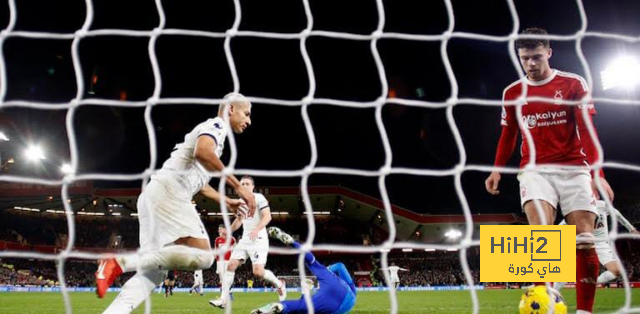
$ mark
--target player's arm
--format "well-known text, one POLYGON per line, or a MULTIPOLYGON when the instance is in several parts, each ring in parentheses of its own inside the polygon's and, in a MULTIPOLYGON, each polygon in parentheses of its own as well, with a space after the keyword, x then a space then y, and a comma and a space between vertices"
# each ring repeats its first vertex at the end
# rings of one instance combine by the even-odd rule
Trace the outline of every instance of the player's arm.
MULTIPOLYGON (((207 184, 200 190, 200 194, 219 203, 220 203, 221 199, 220 193, 208 184, 207 184)), ((226 196, 225 201, 230 211, 234 213, 238 210, 239 206, 243 204, 242 200, 236 199, 232 199, 226 196)))
MULTIPOLYGON (((582 101, 580 105, 574 107, 574 115, 583 150, 587 157, 587 161, 589 165, 593 165, 598 162, 599 156, 597 147, 599 140, 593 118, 596 113, 596 111, 593 103, 588 101, 589 92, 585 81, 582 79, 575 81, 572 87, 574 92, 574 99, 582 101), (594 135, 593 137, 589 131, 588 124, 593 125, 594 135), (586 120, 582 110, 586 110, 587 113, 586 120)), ((592 171, 592 177, 599 176, 604 191, 611 201, 614 197, 614 193, 608 182, 604 177, 604 173, 601 168, 598 172, 592 171)), ((601 197, 595 180, 592 180, 592 188, 597 199, 601 197)))
POLYGON ((232 223, 230 229, 231 227, 231 231, 229 235, 233 233, 239 229, 241 227, 242 223, 242 218, 241 218, 237 216, 236 217, 232 223))
MULTIPOLYGON (((224 165, 215 152, 217 145, 216 139, 212 136, 199 136, 197 140, 194 152, 194 156, 201 165, 209 172, 222 172, 225 167, 224 165)), ((226 181, 246 203, 249 209, 249 217, 252 217, 255 211, 256 206, 255 202, 255 198, 252 192, 241 186, 239 181, 235 176, 230 174, 226 177, 226 181)))
POLYGON ((347 283, 353 292, 356 293, 356 289, 353 280, 348 271, 343 263, 339 262, 331 265, 327 268, 336 275, 347 283))
MULTIPOLYGON (((505 167, 514 151, 517 142, 518 130, 518 123, 516 117, 516 111, 514 106, 508 106, 504 105, 503 107, 501 121, 502 129, 500 139, 499 139, 494 162, 494 166, 499 167, 505 167)), ((493 195, 497 195, 501 192, 498 189, 499 183, 501 179, 501 174, 497 171, 493 171, 485 181, 485 187, 488 192, 493 195)), ((503 103, 507 98, 507 94, 505 90, 503 97, 503 103)))
POLYGON ((409 269, 399 268, 400 271, 409 271, 409 269))
POLYGON ((259 232, 263 229, 269 224, 272 219, 272 217, 269 206, 268 206, 261 209, 258 210, 260 210, 261 218, 257 226, 253 229, 249 235, 250 240, 255 240, 257 237, 259 232))
POLYGON ((622 225, 629 231, 633 233, 637 233, 635 226, 628 221, 616 208, 612 208, 613 213, 615 214, 618 219, 618 222, 622 225))

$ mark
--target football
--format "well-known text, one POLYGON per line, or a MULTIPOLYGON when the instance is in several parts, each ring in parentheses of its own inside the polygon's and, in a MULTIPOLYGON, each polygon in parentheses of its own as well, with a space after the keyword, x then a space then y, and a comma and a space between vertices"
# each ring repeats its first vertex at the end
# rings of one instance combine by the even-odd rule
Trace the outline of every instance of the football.
POLYGON ((520 301, 519 308, 520 314, 567 314, 567 307, 561 294, 556 290, 552 288, 548 288, 545 286, 536 286, 527 289, 522 296, 520 301))

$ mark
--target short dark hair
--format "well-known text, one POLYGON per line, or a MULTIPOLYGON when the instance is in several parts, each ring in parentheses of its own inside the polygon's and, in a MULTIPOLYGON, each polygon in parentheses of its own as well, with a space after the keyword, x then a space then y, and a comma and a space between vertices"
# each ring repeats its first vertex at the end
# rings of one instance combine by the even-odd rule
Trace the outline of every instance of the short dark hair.
POLYGON ((255 182, 253 178, 251 176, 245 175, 240 179, 242 180, 246 179, 251 181, 255 187, 255 182))
MULTIPOLYGON (((538 38, 524 38, 516 40, 515 44, 517 49, 522 49, 520 48, 529 49, 534 49, 540 46, 542 46, 546 48, 550 48, 550 43, 548 39, 538 38)), ((521 34, 532 35, 548 35, 548 33, 545 29, 536 27, 530 27, 521 32, 521 34)))

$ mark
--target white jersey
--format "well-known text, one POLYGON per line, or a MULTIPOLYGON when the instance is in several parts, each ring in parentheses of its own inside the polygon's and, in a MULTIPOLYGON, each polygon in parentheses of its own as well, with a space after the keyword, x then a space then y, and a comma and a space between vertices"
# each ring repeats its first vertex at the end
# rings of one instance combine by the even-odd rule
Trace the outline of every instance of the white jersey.
POLYGON ((398 271, 401 270, 406 271, 406 269, 398 267, 399 266, 390 266, 386 269, 388 269, 390 276, 391 281, 394 282, 399 282, 399 280, 398 271))
POLYGON ((202 282, 203 280, 203 270, 195 270, 194 273, 194 282, 202 282))
MULTIPOLYGON (((266 198, 262 194, 258 193, 254 193, 256 204, 256 209, 255 213, 253 217, 245 217, 242 222, 243 228, 243 239, 249 239, 249 235, 254 228, 259 225, 260 221, 262 217, 262 210, 269 208, 269 204, 266 198)), ((264 228, 258 232, 258 237, 264 239, 268 239, 266 228, 264 228)))
POLYGON ((176 145, 169 159, 164 163, 162 167, 153 178, 162 181, 170 180, 178 183, 192 196, 199 192, 211 179, 209 172, 196 160, 194 153, 197 141, 200 136, 209 136, 213 138, 217 145, 214 153, 219 157, 222 155, 224 145, 228 131, 228 127, 221 117, 217 117, 201 123, 194 128, 190 133, 186 134, 183 142, 176 145), (176 170, 185 173, 175 173, 176 170))

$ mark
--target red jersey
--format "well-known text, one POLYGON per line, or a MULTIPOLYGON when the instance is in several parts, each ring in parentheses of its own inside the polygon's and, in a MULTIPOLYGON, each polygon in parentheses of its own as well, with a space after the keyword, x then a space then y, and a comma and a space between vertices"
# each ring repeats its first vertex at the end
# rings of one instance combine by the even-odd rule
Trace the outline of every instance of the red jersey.
MULTIPOLYGON (((226 238, 223 238, 219 236, 215 240, 214 244, 214 248, 218 249, 224 246, 226 242, 226 238)), ((225 253, 224 260, 226 261, 230 260, 231 254, 231 249, 225 253)), ((235 237, 231 237, 230 242, 230 246, 233 247, 236 243, 235 237)), ((215 255, 216 260, 219 260, 219 255, 215 255)))
MULTIPOLYGON (((595 113, 594 105, 584 100, 588 93, 588 87, 585 80, 578 75, 557 70, 553 70, 552 76, 542 81, 536 82, 527 80, 527 97, 542 97, 552 99, 547 101, 527 101, 522 107, 523 122, 521 127, 526 127, 531 133, 536 151, 536 164, 590 165, 597 160, 597 152, 593 139, 589 134, 581 109, 586 105, 590 119, 595 113), (560 104, 561 101, 583 101, 578 105, 560 104)), ((513 151, 517 140, 517 134, 520 129, 517 118, 515 105, 503 106, 501 123, 503 127, 495 162, 495 166, 505 166, 513 151)), ((521 80, 508 85, 503 94, 503 101, 512 101, 520 97, 522 90, 521 80)), ((521 167, 525 166, 530 160, 530 152, 524 132, 520 132, 522 137, 521 156, 521 167)))

